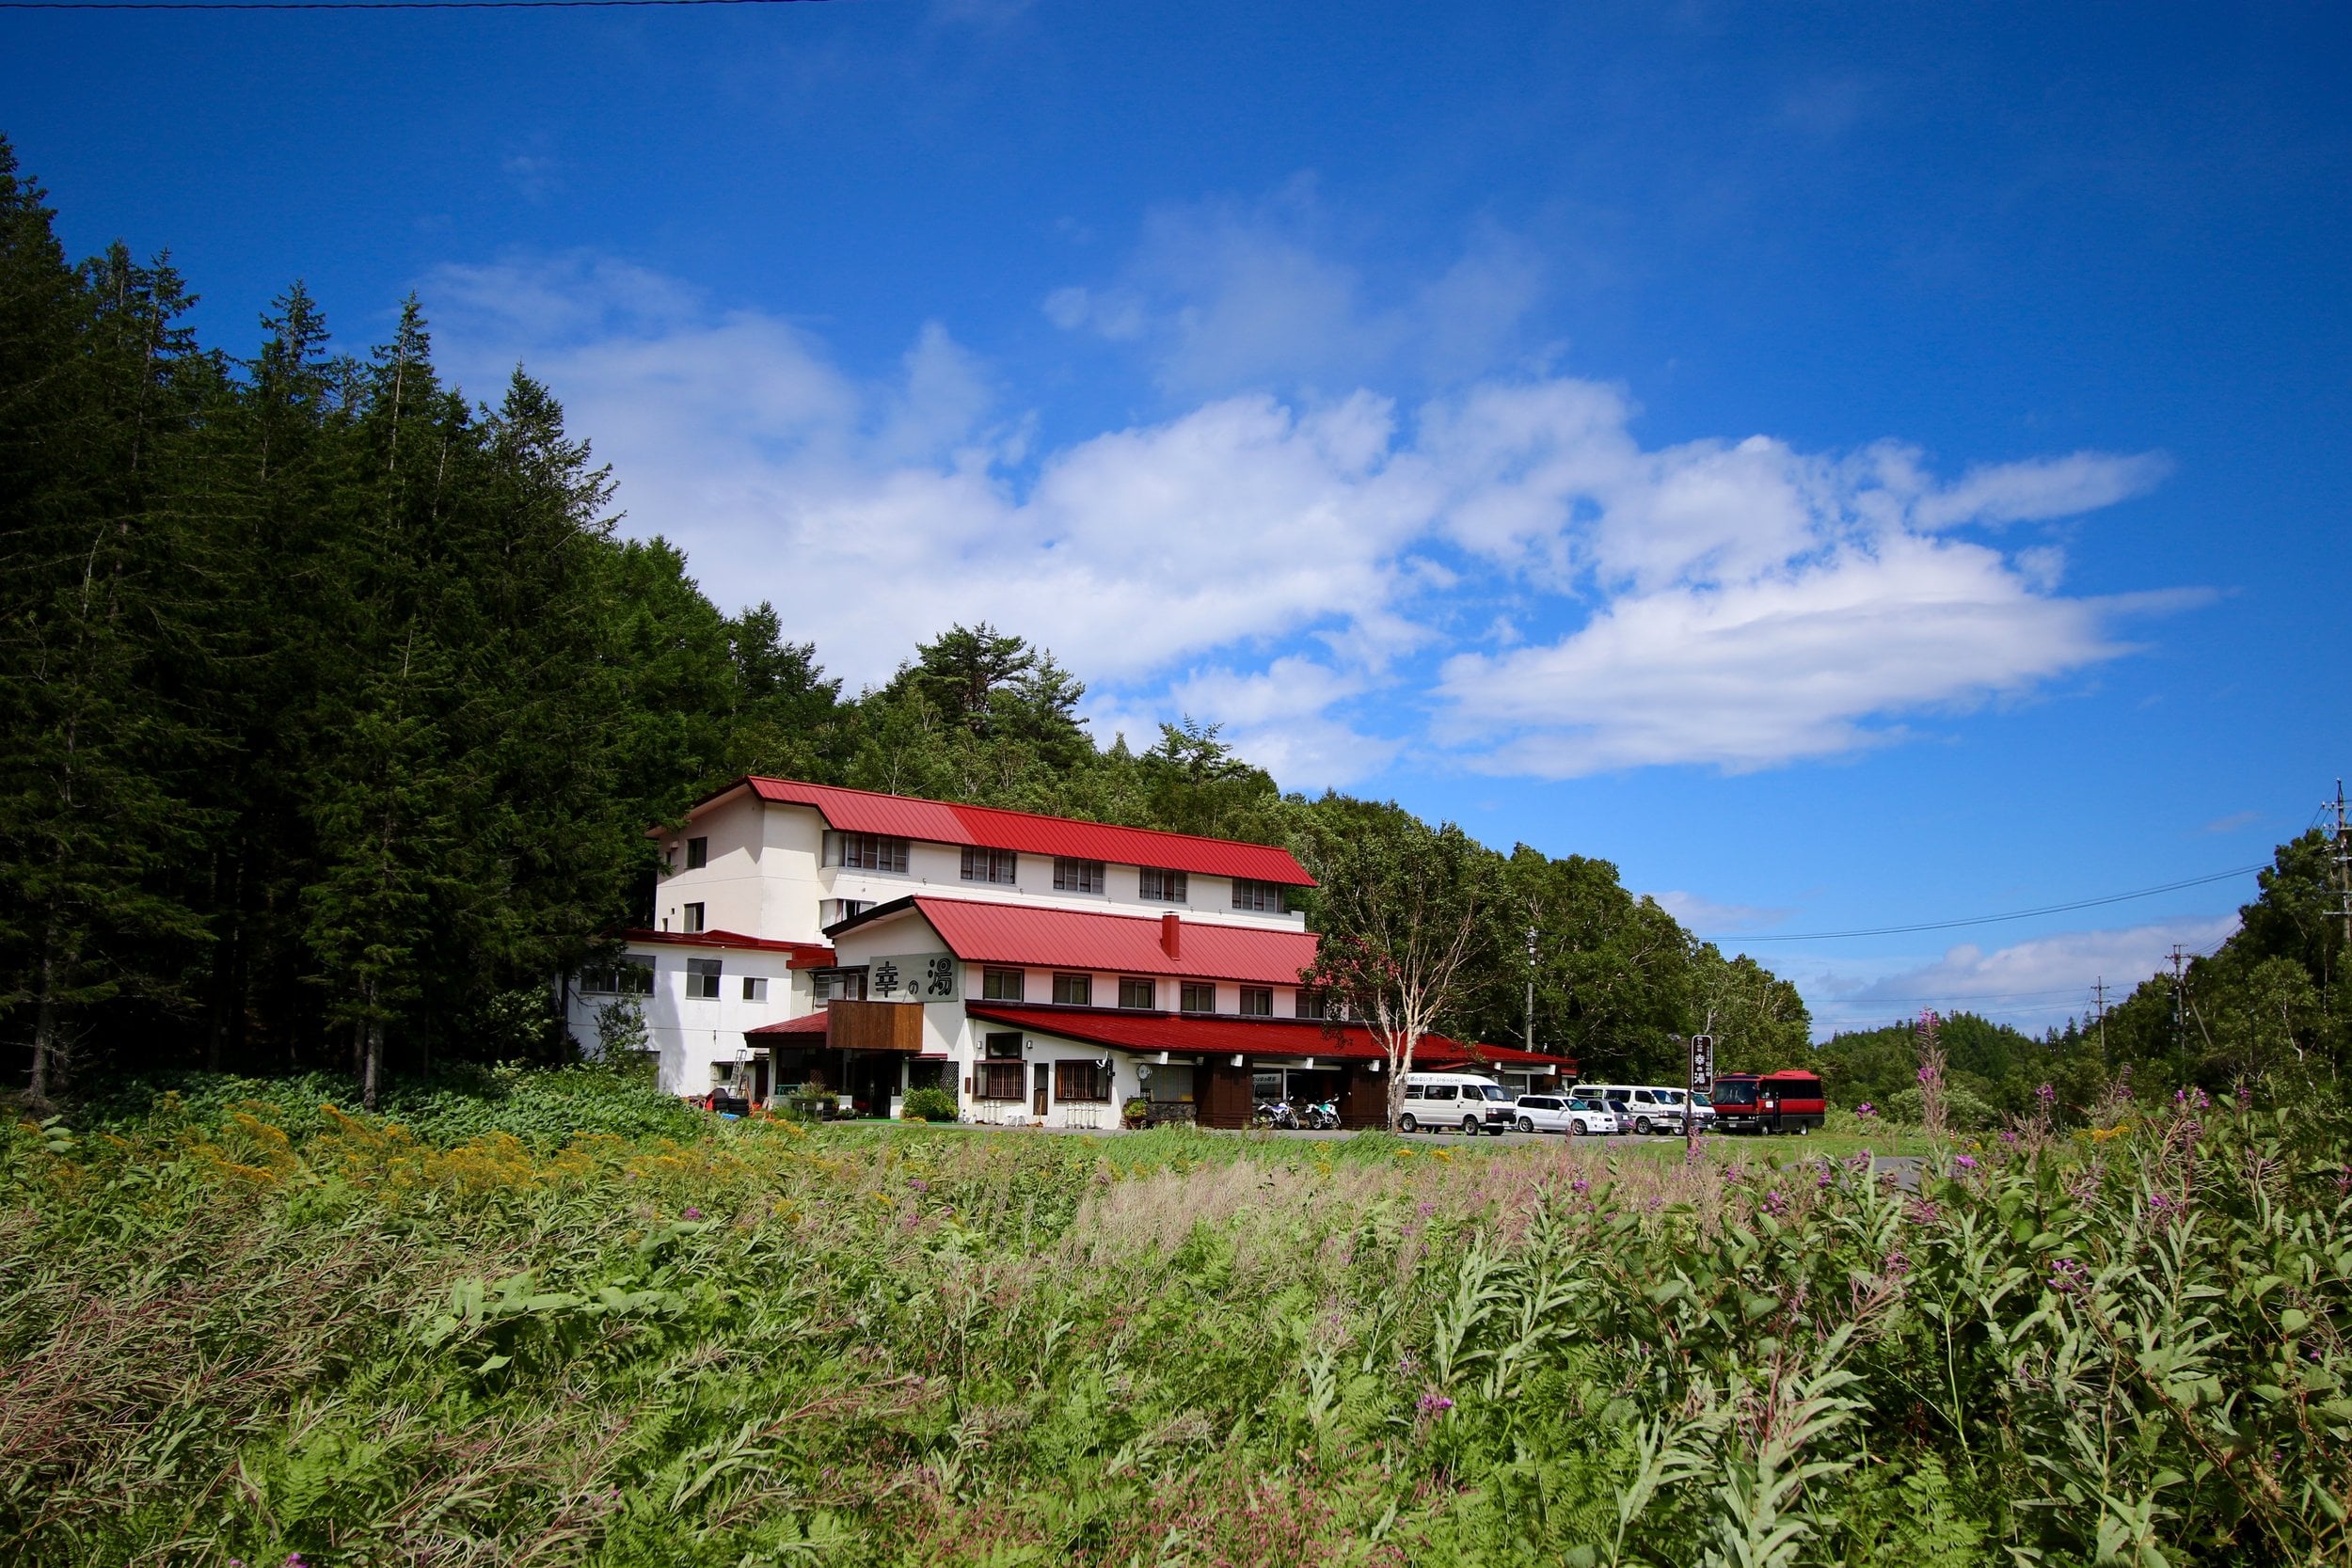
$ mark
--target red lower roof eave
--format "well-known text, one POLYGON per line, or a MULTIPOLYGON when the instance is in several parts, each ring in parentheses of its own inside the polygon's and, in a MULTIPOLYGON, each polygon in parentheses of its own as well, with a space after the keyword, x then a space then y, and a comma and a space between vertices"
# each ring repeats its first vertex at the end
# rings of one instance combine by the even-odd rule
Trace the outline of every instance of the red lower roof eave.
POLYGON ((1025 905, 993 900, 917 895, 910 902, 959 958, 971 962, 1072 969, 1098 973, 1221 980, 1265 986, 1295 986, 1315 957, 1317 937, 1307 931, 1177 919, 1175 951, 1170 953, 1167 915, 1133 915, 1025 905))
MULTIPOLYGON (((966 1004, 967 1015, 978 1021, 1005 1023, 1096 1046, 1145 1053, 1162 1052, 1200 1055, 1233 1054, 1372 1062, 1386 1055, 1362 1024, 1345 1024, 1334 1030, 1320 1022, 1151 1012, 966 1004)), ((1555 1071, 1575 1071, 1575 1060, 1512 1049, 1473 1045, 1435 1035, 1424 1037, 1416 1050, 1416 1067, 1438 1070, 1476 1065, 1537 1067, 1555 1071)))
POLYGON ((640 928, 622 932, 622 941, 632 943, 661 944, 750 951, 781 952, 790 955, 788 969, 829 968, 834 961, 834 948, 824 943, 791 940, 767 939, 723 930, 685 933, 640 928))
POLYGON ((818 1011, 802 1017, 759 1026, 744 1031, 746 1037, 808 1035, 822 1037, 827 1033, 827 1016, 823 1011, 818 1011))

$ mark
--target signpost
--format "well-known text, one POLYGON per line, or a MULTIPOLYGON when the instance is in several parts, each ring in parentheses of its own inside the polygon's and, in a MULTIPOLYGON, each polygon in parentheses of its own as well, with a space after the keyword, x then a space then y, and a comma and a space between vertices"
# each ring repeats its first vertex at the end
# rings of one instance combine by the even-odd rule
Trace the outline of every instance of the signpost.
POLYGON ((1697 1034, 1689 1037, 1689 1087, 1691 1098, 1685 1105, 1686 1154, 1694 1154, 1697 1124, 1695 1097, 1700 1093, 1712 1093, 1714 1037, 1708 1034, 1697 1034))

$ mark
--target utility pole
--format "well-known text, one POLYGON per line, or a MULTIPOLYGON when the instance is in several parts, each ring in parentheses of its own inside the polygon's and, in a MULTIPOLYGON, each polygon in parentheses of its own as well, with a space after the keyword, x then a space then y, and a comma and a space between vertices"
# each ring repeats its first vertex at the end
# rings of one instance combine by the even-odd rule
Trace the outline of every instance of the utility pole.
POLYGON ((2106 1007, 2106 987, 2103 974, 2094 981, 2094 1012, 2097 1024, 2102 1066, 2103 1071, 2106 1069, 2108 1063, 2105 1019, 2106 1007))
POLYGON ((2339 778, 2332 805, 2335 818, 2333 859, 2339 885, 2340 906, 2337 912, 2344 922, 2345 951, 2352 954, 2352 834, 2347 834, 2347 813, 2343 780, 2339 778))
POLYGON ((1534 1012, 1535 986, 1535 969, 1537 958, 1537 928, 1531 925, 1526 932, 1527 974, 1525 999, 1525 1049, 1531 1053, 1535 1051, 1534 1012))
POLYGON ((2170 956, 2173 971, 2173 1020, 2176 1053, 2185 1050, 2185 954, 2183 945, 2177 942, 2172 945, 2170 956))

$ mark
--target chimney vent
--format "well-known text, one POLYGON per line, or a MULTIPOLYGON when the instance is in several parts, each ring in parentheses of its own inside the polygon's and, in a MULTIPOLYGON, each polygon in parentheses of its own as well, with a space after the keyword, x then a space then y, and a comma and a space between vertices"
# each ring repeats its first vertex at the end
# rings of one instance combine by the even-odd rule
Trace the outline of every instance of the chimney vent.
POLYGON ((1168 911, 1162 915, 1162 944, 1168 957, 1172 958, 1182 958, 1181 917, 1176 911, 1168 911))

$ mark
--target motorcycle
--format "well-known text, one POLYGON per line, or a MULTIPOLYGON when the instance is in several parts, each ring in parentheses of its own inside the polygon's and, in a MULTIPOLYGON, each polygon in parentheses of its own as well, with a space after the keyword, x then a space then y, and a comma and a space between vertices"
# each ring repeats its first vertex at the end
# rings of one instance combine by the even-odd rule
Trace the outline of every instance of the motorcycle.
POLYGON ((1327 1100, 1320 1102, 1311 1102, 1306 1109, 1305 1123, 1310 1130, 1328 1131, 1338 1129, 1340 1121, 1335 1100, 1327 1100))
POLYGON ((1253 1120, 1254 1125, 1262 1129, 1300 1130, 1301 1123, 1295 1110, 1285 1101, 1258 1103, 1253 1120))

